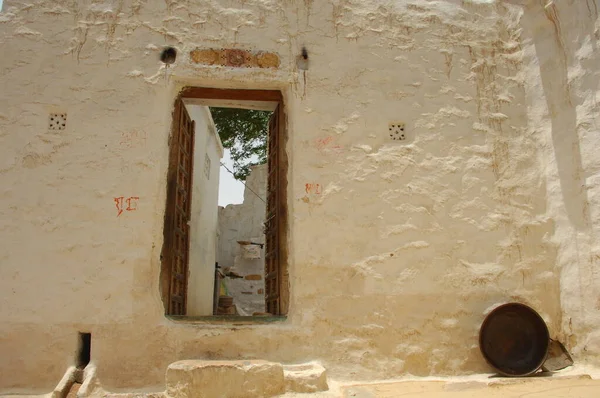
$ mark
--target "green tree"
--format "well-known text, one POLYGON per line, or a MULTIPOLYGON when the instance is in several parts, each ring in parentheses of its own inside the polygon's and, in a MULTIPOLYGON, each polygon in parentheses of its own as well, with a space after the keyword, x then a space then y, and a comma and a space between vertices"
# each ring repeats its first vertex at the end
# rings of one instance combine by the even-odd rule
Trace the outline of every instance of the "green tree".
POLYGON ((269 119, 272 113, 271 111, 264 111, 230 108, 225 108, 211 107, 210 110, 218 133, 224 147, 230 150, 231 157, 234 163, 233 172, 236 179, 244 181, 250 172, 250 167, 256 165, 265 163, 267 159, 267 148, 268 126, 269 119))

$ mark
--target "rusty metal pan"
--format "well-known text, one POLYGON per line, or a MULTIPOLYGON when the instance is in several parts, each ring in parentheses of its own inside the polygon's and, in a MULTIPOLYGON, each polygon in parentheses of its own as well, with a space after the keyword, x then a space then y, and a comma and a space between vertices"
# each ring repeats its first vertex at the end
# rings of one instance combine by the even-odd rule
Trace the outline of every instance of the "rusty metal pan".
POLYGON ((538 313, 528 306, 518 303, 508 303, 499 306, 487 315, 480 329, 479 338, 479 344, 481 352, 488 364, 501 374, 506 376, 515 377, 527 376, 537 372, 542 367, 548 355, 550 340, 548 329, 544 321, 538 313))

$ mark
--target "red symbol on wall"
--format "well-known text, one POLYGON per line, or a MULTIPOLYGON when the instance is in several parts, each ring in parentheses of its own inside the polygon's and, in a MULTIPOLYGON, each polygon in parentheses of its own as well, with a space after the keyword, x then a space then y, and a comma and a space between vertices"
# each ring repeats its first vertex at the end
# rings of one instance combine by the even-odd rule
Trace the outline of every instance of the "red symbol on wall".
POLYGON ((316 145, 319 150, 323 150, 329 144, 333 141, 333 137, 329 136, 330 137, 321 138, 316 140, 316 145))
POLYGON ((137 210, 137 202, 139 199, 139 197, 129 197, 125 199, 125 197, 115 197, 114 200, 118 213, 117 212, 117 217, 121 215, 124 211, 133 211, 137 210), (123 208, 126 203, 127 207, 123 208))
POLYGON ((305 186, 305 190, 307 194, 313 193, 316 194, 321 194, 322 192, 322 186, 319 184, 310 183, 306 183, 305 186))
POLYGON ((318 151, 324 153, 340 153, 343 151, 343 147, 339 145, 334 145, 334 137, 328 136, 324 138, 320 138, 315 141, 315 145, 318 151))

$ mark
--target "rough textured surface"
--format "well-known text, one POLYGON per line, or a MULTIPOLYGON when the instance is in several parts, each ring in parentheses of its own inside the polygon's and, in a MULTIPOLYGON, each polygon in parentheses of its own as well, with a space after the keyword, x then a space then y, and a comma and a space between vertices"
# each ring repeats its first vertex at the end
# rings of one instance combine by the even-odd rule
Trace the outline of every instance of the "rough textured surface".
POLYGON ((597 238, 600 231, 600 160, 597 149, 600 144, 600 50, 600 0, 586 0, 574 2, 550 2, 545 6, 540 2, 531 2, 525 11, 522 23, 524 74, 528 96, 528 124, 531 130, 539 133, 543 147, 548 216, 554 220, 555 227, 550 239, 557 246, 556 267, 560 276, 562 317, 561 322, 561 338, 578 358, 583 354, 594 355, 597 362, 600 351, 600 255, 600 245, 597 238))
POLYGON ((240 245, 237 241, 249 241, 257 243, 265 243, 265 237, 263 232, 266 213, 266 206, 265 202, 267 185, 267 164, 253 167, 246 181, 243 203, 219 208, 219 235, 218 250, 220 267, 233 267, 236 273, 244 277, 240 279, 224 279, 229 295, 234 297, 234 303, 240 315, 249 316, 256 312, 265 312, 264 285, 265 247, 261 248, 256 245, 240 245))
POLYGON ((501 398, 541 397, 564 398, 596 398, 600 386, 600 382, 596 380, 582 379, 542 379, 522 379, 516 382, 505 384, 497 384, 481 382, 446 383, 429 381, 379 384, 347 387, 343 389, 343 398, 395 398, 400 396, 405 397, 432 398, 478 398, 482 397, 501 398))
POLYGON ((600 213, 598 74, 600 50, 599 0, 546 1, 378 0, 285 1, 259 0, 220 2, 117 0, 5 0, 0 17, 0 149, 0 297, 0 393, 51 392, 74 359, 78 331, 92 332, 92 357, 100 384, 108 391, 163 388, 167 364, 187 358, 214 359, 260 358, 286 363, 319 359, 332 375, 365 379, 415 375, 464 374, 488 370, 477 349, 477 332, 485 309, 497 302, 516 299, 533 306, 547 320, 552 336, 566 342, 576 361, 598 360, 600 352, 600 276, 598 272, 600 213), (179 87, 192 84, 215 87, 282 89, 288 118, 290 311, 285 323, 249 326, 186 325, 165 320, 158 288, 171 108, 179 87), (188 55, 196 48, 235 48, 276 53, 281 61, 278 69, 240 68, 193 64, 188 55), (162 45, 178 47, 177 61, 166 70, 158 60, 162 45), (117 217, 114 198, 138 197, 137 206, 117 217), (65 130, 48 130, 49 113, 67 113, 65 130), (389 123, 405 123, 406 141, 389 140, 389 123), (296 69, 302 46, 309 52, 308 71, 296 69))
POLYGON ((287 391, 303 393, 309 393, 328 390, 326 371, 324 367, 317 363, 308 363, 310 364, 292 365, 283 366, 286 389, 287 391))
POLYGON ((168 366, 166 377, 166 396, 173 398, 190 398, 194 397, 213 398, 240 398, 269 397, 281 394, 285 391, 284 374, 281 364, 259 361, 196 361, 188 360, 174 363, 168 366))

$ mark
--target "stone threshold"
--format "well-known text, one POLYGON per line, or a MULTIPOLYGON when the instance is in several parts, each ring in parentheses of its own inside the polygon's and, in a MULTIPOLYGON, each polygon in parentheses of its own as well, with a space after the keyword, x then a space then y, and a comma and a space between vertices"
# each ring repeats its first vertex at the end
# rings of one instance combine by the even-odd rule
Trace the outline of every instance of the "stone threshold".
POLYGON ((200 316, 180 316, 168 315, 166 318, 177 323, 192 324, 227 324, 242 325, 265 324, 283 322, 287 320, 287 316, 250 316, 228 315, 200 316))

